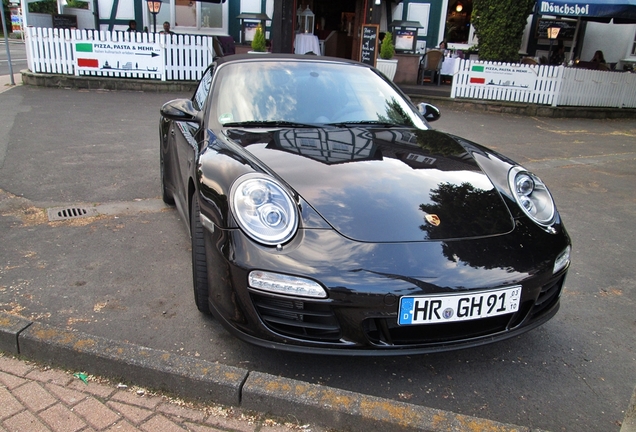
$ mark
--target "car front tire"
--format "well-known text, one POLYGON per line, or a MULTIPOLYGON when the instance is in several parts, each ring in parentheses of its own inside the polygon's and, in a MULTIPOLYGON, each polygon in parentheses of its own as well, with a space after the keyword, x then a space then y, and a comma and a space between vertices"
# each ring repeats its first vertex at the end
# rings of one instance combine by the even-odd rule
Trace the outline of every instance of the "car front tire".
POLYGON ((163 144, 160 149, 160 174, 162 194, 162 199, 164 203, 171 206, 175 204, 174 198, 173 197, 168 190, 166 186, 165 175, 165 166, 164 155, 163 144))
POLYGON ((203 227, 200 221, 200 210, 198 198, 195 193, 192 200, 190 220, 192 252, 192 261, 193 283, 194 295, 195 303, 199 311, 205 314, 211 314, 208 301, 209 293, 207 270, 207 260, 203 227))

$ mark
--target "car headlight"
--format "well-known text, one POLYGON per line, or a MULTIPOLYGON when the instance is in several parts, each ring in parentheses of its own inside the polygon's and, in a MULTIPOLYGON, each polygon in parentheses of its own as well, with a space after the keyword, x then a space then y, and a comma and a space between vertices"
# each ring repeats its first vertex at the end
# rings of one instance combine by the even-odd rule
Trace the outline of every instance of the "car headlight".
POLYGON ((546 186, 538 177, 531 173, 524 170, 520 167, 516 167, 510 170, 508 178, 510 188, 515 199, 525 214, 538 224, 542 226, 549 226, 554 222, 556 214, 556 208, 552 197, 546 186))
POLYGON ((241 229, 254 240, 265 245, 276 245, 285 243, 292 238, 298 227, 297 207, 287 191, 272 178, 259 174, 251 173, 239 177, 231 187, 230 198, 233 213, 241 229))

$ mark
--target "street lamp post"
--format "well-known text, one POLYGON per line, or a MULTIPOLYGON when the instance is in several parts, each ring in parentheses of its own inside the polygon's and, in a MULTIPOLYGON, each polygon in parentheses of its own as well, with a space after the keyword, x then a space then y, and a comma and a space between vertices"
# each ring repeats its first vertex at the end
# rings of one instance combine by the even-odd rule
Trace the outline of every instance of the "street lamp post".
POLYGON ((6 25, 4 10, 4 5, 0 3, 0 14, 2 22, 2 27, 6 49, 8 63, 10 76, 10 84, 15 86, 15 80, 14 80, 12 64, 11 55, 9 45, 8 36, 6 25))
POLYGON ((557 39, 558 35, 560 31, 560 27, 548 27, 547 31, 547 35, 550 42, 548 61, 548 65, 549 64, 551 60, 551 56, 553 45, 554 40, 557 39))
POLYGON ((162 1, 160 0, 146 0, 147 2, 147 6, 149 11, 153 16, 153 32, 156 33, 156 17, 157 15, 160 11, 162 5, 162 1))

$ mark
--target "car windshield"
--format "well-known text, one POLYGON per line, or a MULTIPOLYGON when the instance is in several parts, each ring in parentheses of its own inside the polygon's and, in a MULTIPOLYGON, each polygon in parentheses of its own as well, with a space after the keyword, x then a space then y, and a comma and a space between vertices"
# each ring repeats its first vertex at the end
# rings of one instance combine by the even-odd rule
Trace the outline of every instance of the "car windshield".
POLYGON ((387 83, 369 68, 350 64, 304 61, 288 61, 276 59, 271 61, 257 61, 228 64, 219 68, 214 86, 211 114, 214 121, 226 126, 294 126, 368 124, 386 126, 412 126, 426 130, 426 125, 408 102, 387 83))

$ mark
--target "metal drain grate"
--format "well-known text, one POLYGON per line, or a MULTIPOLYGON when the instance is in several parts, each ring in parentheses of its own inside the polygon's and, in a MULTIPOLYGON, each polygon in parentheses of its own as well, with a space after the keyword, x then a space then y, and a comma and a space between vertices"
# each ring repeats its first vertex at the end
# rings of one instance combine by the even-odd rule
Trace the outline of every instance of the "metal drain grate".
POLYGON ((96 209, 91 207, 87 208, 83 207, 60 207, 58 208, 52 208, 48 209, 48 217, 49 221, 59 221, 78 218, 95 216, 99 215, 96 209))

